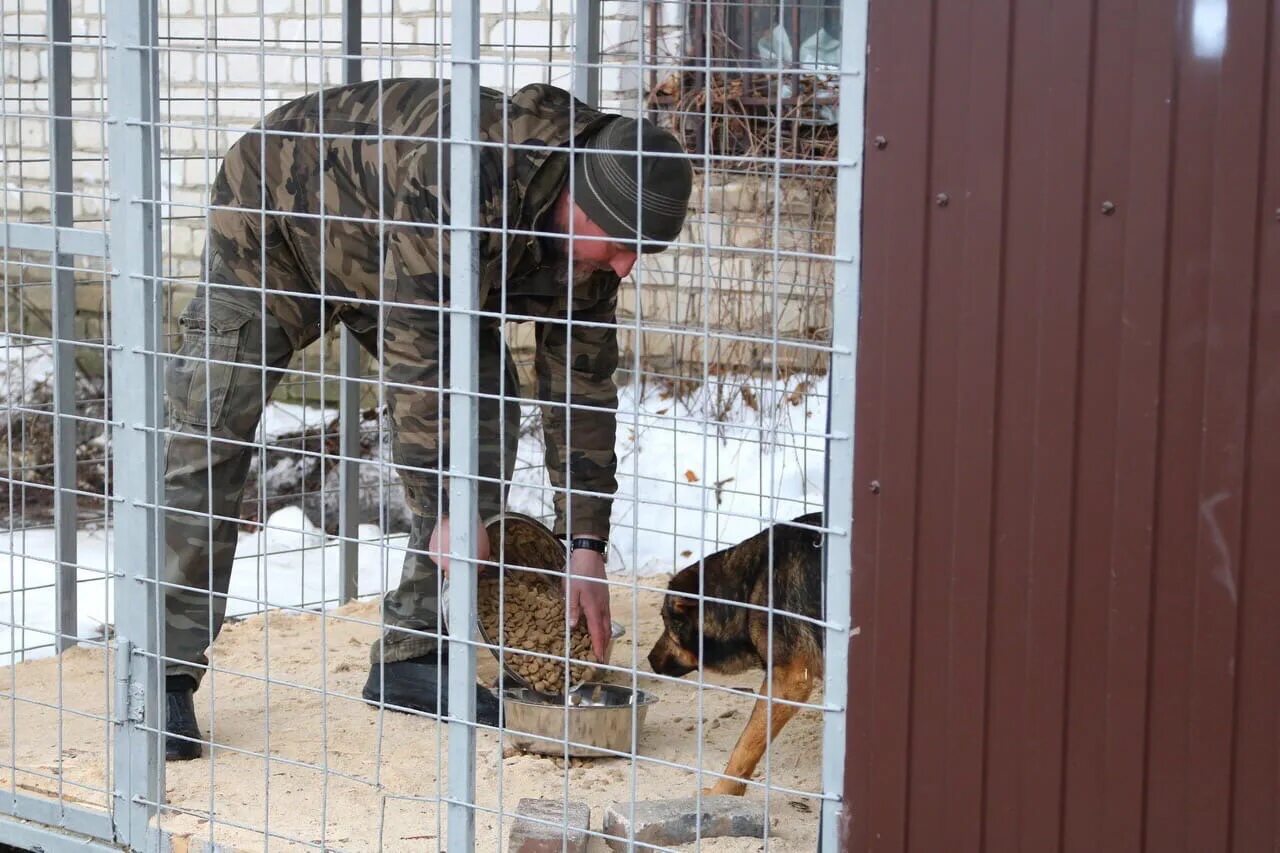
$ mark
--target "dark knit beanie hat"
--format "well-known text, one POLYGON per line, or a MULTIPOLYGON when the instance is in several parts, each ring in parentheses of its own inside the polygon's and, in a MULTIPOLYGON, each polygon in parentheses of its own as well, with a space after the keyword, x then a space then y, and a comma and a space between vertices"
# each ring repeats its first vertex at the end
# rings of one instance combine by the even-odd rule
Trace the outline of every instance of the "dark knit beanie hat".
POLYGON ((660 252, 680 234, 687 212, 692 185, 692 171, 686 156, 645 156, 648 155, 683 155, 684 151, 674 136, 650 121, 619 117, 592 135, 574 155, 574 200, 595 224, 620 241, 633 243, 639 236, 642 253, 660 252), (640 151, 638 170, 636 150, 640 151))

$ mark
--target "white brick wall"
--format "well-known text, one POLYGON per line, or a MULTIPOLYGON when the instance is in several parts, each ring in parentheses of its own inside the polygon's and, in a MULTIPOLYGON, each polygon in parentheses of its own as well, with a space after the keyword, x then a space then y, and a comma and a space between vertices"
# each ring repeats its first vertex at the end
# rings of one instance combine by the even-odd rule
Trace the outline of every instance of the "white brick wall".
POLYGON ((435 0, 400 0, 397 7, 401 14, 406 15, 434 11, 437 7, 435 0))
POLYGON ((19 32, 28 37, 46 33, 46 17, 42 14, 7 14, 2 17, 5 33, 19 32))
POLYGON ((47 74, 47 50, 26 48, 12 49, 7 50, 3 65, 6 80, 11 78, 21 83, 28 83, 43 80, 47 74))
POLYGON ((615 52, 620 48, 632 54, 636 53, 639 28, 633 19, 608 18, 601 21, 601 36, 600 40, 602 52, 615 52))
POLYGON ((37 150, 43 148, 47 149, 48 143, 48 127, 47 123, 28 120, 19 121, 13 120, 14 125, 19 127, 20 132, 18 136, 21 146, 37 150))
MULTIPOLYGON (((198 217, 167 224, 164 235, 168 275, 192 275, 198 270, 203 238, 199 217, 220 153, 241 133, 282 101, 342 81, 339 51, 341 0, 162 0, 162 113, 169 122, 194 126, 166 128, 161 138, 173 160, 162 166, 163 193, 176 215, 198 217), (202 129, 214 123, 228 132, 202 129)), ((623 318, 639 307, 645 321, 677 326, 748 329, 766 312, 758 283, 776 281, 786 294, 781 312, 796 334, 827 321, 806 293, 829 282, 830 264, 775 263, 748 250, 772 247, 775 237, 769 195, 739 182, 712 191, 681 239, 707 246, 646 257, 633 288, 620 305, 623 318)), ((510 90, 538 80, 569 87, 574 0, 482 0, 483 85, 510 90), (548 70, 548 34, 557 42, 549 57, 562 66, 548 70)), ((452 37, 452 0, 394 0, 395 17, 379 16, 392 0, 365 0, 364 38, 372 55, 380 38, 383 57, 365 59, 365 76, 424 76, 447 71, 448 45, 452 37)), ((658 56, 649 56, 649 5, 640 22, 638 0, 602 1, 602 107, 635 113, 639 83, 650 75, 636 60, 658 65, 678 50, 682 25, 680 0, 658 3, 658 56)), ((90 220, 105 215, 100 200, 88 196, 101 192, 103 126, 98 120, 104 86, 100 16, 107 0, 72 0, 73 34, 84 37, 73 50, 72 72, 77 102, 73 138, 81 162, 77 162, 77 215, 90 220)), ((2 133, 7 159, 38 159, 48 150, 47 122, 37 118, 17 120, 15 94, 42 99, 47 93, 47 50, 38 40, 46 25, 44 14, 3 15, 6 39, 19 32, 32 39, 29 45, 6 44, 3 52, 2 133)), ((2 175, 6 210, 47 216, 47 165, 33 161, 2 175)), ((808 210, 785 198, 778 247, 807 251, 808 210)), ((657 335, 633 342, 648 355, 680 354, 699 340, 657 335)), ((39 113, 44 104, 25 99, 22 111, 39 113)))
MULTIPOLYGON (((230 134, 176 126, 161 133, 167 152, 178 157, 216 155, 268 110, 289 98, 341 81, 340 45, 342 0, 160 0, 162 115, 175 124, 228 127, 230 134)), ((48 151, 47 122, 40 118, 47 97, 48 55, 42 40, 48 22, 44 13, 0 14, 6 44, 1 52, 0 134, 5 146, 4 190, 8 210, 47 210, 47 166, 37 161, 48 151)), ((548 33, 560 42, 549 55, 557 63, 568 60, 573 0, 481 0, 482 39, 494 44, 486 53, 481 82, 508 90, 545 79, 568 86, 570 73, 563 67, 548 72, 548 33)), ((364 63, 366 77, 447 74, 448 45, 452 37, 452 0, 364 0, 363 34, 369 54, 383 54, 364 63)), ((92 159, 103 156, 104 138, 101 116, 105 71, 102 16, 107 0, 71 0, 73 36, 78 39, 72 51, 73 94, 76 100, 73 140, 79 158, 91 161, 76 168, 79 191, 101 184, 92 159)), ((204 159, 181 159, 163 167, 167 198, 197 204, 207 196, 207 171, 204 159)), ((173 252, 197 255, 201 236, 193 233, 174 243, 173 252)), ((635 15, 637 1, 606 3, 611 16, 635 15)), ((77 201, 78 216, 101 216, 100 203, 91 199, 77 201)))
MULTIPOLYGON (((225 0, 227 11, 233 14, 239 14, 256 15, 260 14, 271 15, 286 14, 294 11, 294 0, 225 0)), ((169 14, 173 14, 173 10, 165 9, 169 14)))
POLYGON ((452 20, 451 16, 428 15, 420 18, 415 23, 414 39, 418 44, 429 45, 452 42, 452 20))
POLYGON ((98 52, 94 50, 87 50, 73 49, 71 57, 71 70, 73 79, 82 80, 96 78, 100 73, 98 52))

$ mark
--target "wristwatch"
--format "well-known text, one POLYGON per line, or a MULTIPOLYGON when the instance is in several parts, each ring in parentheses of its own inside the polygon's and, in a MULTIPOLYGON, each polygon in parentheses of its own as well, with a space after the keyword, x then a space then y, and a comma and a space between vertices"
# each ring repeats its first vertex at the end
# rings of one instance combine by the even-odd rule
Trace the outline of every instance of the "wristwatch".
POLYGON ((570 539, 570 550, 573 551, 581 548, 595 551, 600 554, 607 556, 607 541, 594 539, 585 537, 576 537, 570 539))

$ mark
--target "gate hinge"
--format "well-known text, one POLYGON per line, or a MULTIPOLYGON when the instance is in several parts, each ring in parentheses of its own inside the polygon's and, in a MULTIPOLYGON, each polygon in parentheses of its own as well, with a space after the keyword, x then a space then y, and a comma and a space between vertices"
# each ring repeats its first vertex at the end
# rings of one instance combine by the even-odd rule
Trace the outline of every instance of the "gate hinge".
POLYGON ((141 724, 145 721, 145 700, 146 696, 144 687, 139 683, 130 681, 129 690, 129 698, 127 719, 132 723, 141 724))
POLYGON ((145 721, 145 707, 146 697, 145 686, 133 677, 134 645, 128 639, 117 635, 117 648, 115 666, 117 725, 123 725, 127 723, 140 724, 145 721))

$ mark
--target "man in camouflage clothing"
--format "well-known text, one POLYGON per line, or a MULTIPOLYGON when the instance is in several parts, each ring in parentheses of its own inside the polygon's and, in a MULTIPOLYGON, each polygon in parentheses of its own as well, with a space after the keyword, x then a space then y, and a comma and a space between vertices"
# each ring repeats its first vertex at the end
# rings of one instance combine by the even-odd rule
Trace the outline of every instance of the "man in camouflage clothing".
MULTIPOLYGON (((213 186, 205 260, 207 281, 179 320, 184 337, 165 375, 171 426, 166 448, 166 611, 168 758, 185 760, 202 754, 192 695, 207 667, 206 649, 221 629, 236 540, 240 503, 262 410, 294 352, 311 344, 334 322, 342 322, 382 364, 393 432, 393 456, 414 518, 400 585, 384 597, 386 630, 373 647, 365 699, 394 708, 447 714, 447 658, 438 647, 438 564, 448 571, 448 486, 439 473, 447 464, 449 237, 448 83, 429 79, 370 81, 320 92, 279 107, 229 149, 213 186)), ((519 383, 504 343, 500 320, 536 322, 538 398, 543 402, 545 463, 555 494, 558 536, 572 532, 570 618, 585 617, 597 654, 602 656, 611 625, 603 567, 615 477, 616 293, 640 252, 660 251, 681 232, 690 193, 691 171, 675 138, 652 124, 600 113, 550 85, 530 85, 509 96, 481 90, 481 140, 479 159, 480 392, 479 411, 480 515, 498 513, 516 456, 519 383)), ((491 692, 477 688, 478 720, 496 725, 498 705, 491 692)), ((482 527, 479 557, 489 557, 482 527)))

